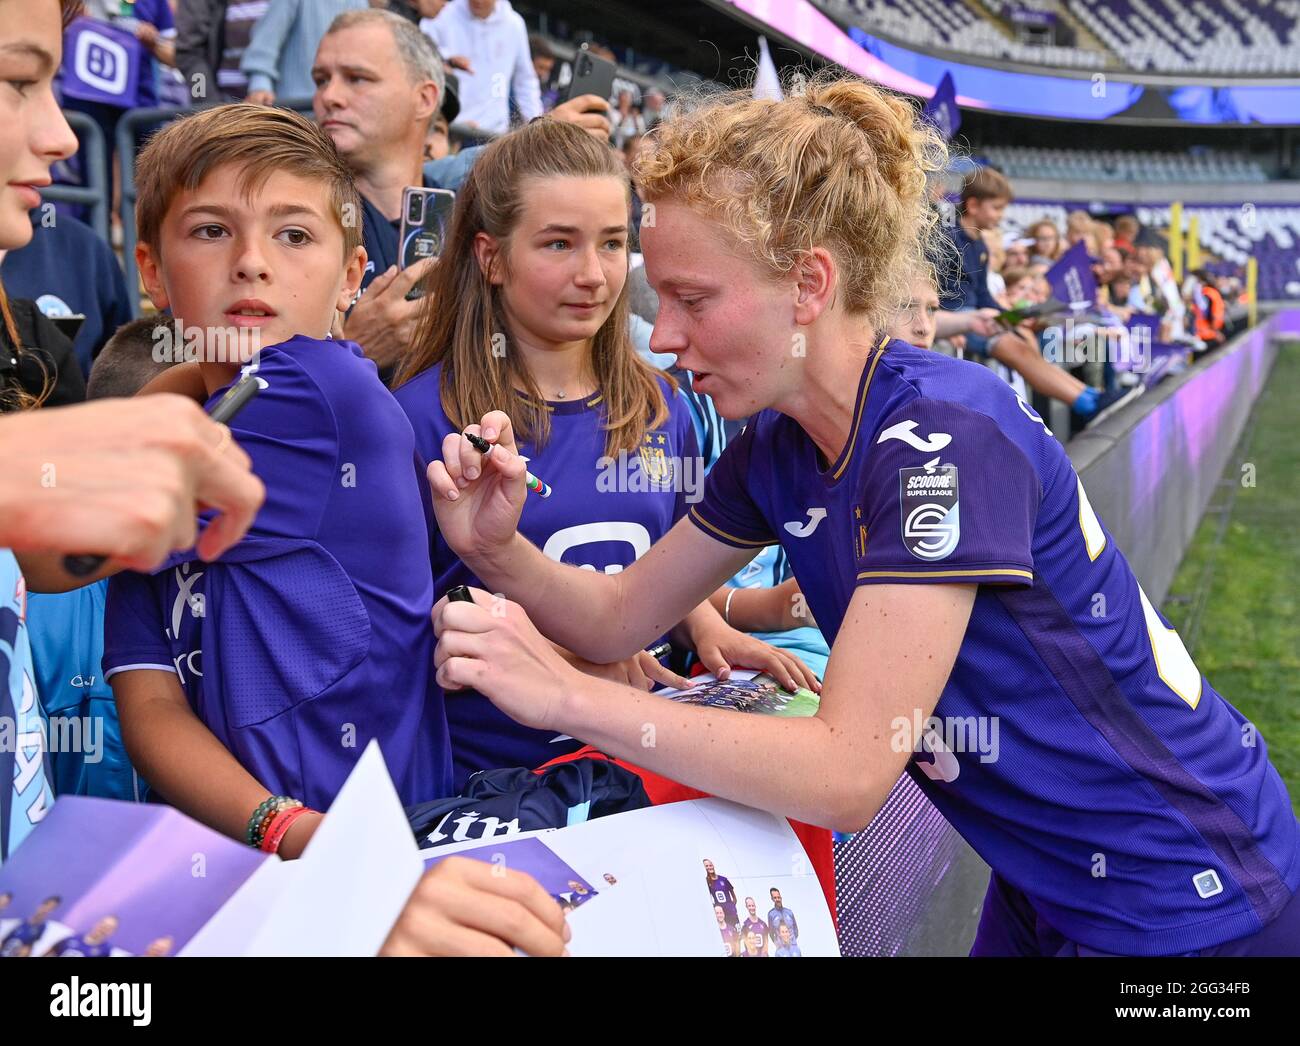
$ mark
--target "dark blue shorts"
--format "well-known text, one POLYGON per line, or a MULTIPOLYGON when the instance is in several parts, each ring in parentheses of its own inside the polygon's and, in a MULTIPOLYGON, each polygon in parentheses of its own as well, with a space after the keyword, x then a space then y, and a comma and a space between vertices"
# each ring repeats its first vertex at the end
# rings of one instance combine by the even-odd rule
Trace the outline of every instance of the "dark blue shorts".
MULTIPOLYGON (((1115 954, 1100 951, 1070 940, 1045 922, 1024 894, 993 872, 987 892, 975 941, 970 952, 971 957, 1003 956, 1078 957, 1103 957, 1115 954)), ((1250 956, 1300 957, 1300 893, 1295 893, 1277 917, 1256 933, 1204 949, 1178 954, 1188 957, 1250 956)))

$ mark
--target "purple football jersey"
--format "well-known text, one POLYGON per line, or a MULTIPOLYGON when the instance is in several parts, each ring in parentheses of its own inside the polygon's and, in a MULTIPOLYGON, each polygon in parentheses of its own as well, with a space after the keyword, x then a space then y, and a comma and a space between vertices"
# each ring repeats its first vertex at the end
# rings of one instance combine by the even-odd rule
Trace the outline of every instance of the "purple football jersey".
MULTIPOLYGON (((599 394, 584 401, 548 403, 551 431, 544 448, 523 442, 519 451, 529 459, 529 469, 553 488, 551 498, 527 497, 518 530, 552 559, 611 574, 632 564, 686 512, 688 491, 702 491, 703 473, 693 425, 685 400, 661 379, 670 414, 662 426, 645 434, 638 451, 612 463, 605 455, 605 415, 599 394)), ((446 698, 458 788, 476 770, 520 766, 532 768, 580 747, 576 740, 555 741, 555 731, 540 731, 519 725, 476 692, 458 692, 446 698)), ((441 407, 441 363, 425 371, 395 391, 414 428, 417 451, 427 460, 441 459, 444 437, 457 430, 441 407)), ((458 584, 485 587, 434 529, 431 546, 436 597, 458 584)))
POLYGON ((90 944, 82 936, 74 935, 58 942, 51 950, 54 955, 60 957, 110 957, 114 946, 107 941, 96 944, 90 944))
POLYGON ((706 886, 714 903, 723 907, 728 923, 733 926, 737 925, 739 921, 737 913, 737 898, 734 888, 728 879, 724 876, 719 875, 710 881, 706 874, 706 886))
POLYGON ((47 928, 45 923, 34 924, 24 921, 7 935, 0 944, 0 957, 13 957, 19 955, 24 947, 30 949, 40 938, 47 928))
POLYGON ((450 753, 440 691, 432 685, 432 580, 427 554, 429 498, 408 421, 379 380, 375 366, 353 343, 296 338, 261 351, 258 373, 268 384, 230 426, 266 487, 267 497, 247 536, 215 563, 202 563, 189 552, 173 556, 153 575, 122 573, 111 580, 106 612, 104 674, 147 668, 175 673, 198 717, 264 787, 325 811, 370 739, 377 739, 400 797, 408 805, 451 794, 450 753))
POLYGON ((849 442, 829 466, 797 422, 770 410, 760 413, 717 463, 691 520, 715 539, 742 549, 780 542, 822 629, 832 642, 858 584, 980 584, 959 656, 930 723, 900 724, 914 753, 907 769, 929 797, 997 873, 1029 897, 1046 920, 1072 939, 1104 951, 1155 956, 1201 948, 1256 932, 1280 911, 1300 882, 1297 823, 1285 786, 1250 723, 1200 675, 1177 635, 1144 595, 1129 565, 1092 509, 1065 452, 1035 413, 987 369, 892 341, 872 353, 863 367, 849 442))
POLYGON ((769 929, 768 925, 763 919, 756 917, 751 918, 746 918, 742 926, 742 939, 752 931, 757 932, 762 940, 766 943, 769 929))

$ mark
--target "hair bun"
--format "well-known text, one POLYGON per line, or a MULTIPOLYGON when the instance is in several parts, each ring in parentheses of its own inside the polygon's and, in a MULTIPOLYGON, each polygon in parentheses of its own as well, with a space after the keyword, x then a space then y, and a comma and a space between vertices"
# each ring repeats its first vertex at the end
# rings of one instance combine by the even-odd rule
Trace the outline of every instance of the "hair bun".
POLYGON ((636 183, 645 202, 672 197, 723 225, 736 240, 777 277, 785 277, 809 250, 820 245, 833 252, 839 267, 837 297, 847 311, 865 315, 874 326, 883 326, 909 294, 913 273, 926 264, 927 248, 937 237, 937 216, 929 205, 927 178, 946 164, 946 147, 934 128, 920 118, 918 107, 842 70, 826 69, 809 78, 797 71, 788 77, 785 100, 755 99, 751 91, 741 90, 675 101, 675 111, 648 137, 635 165, 636 183))

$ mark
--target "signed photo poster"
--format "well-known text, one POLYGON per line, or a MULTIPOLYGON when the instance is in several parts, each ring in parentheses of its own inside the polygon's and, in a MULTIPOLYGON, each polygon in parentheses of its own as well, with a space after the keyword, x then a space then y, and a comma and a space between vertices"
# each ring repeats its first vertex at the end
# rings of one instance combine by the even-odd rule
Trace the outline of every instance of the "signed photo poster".
POLYGON ((13 957, 86 956, 173 956, 222 906, 268 857, 222 836, 165 807, 70 796, 59 799, 36 831, 0 870, 0 954, 13 957))

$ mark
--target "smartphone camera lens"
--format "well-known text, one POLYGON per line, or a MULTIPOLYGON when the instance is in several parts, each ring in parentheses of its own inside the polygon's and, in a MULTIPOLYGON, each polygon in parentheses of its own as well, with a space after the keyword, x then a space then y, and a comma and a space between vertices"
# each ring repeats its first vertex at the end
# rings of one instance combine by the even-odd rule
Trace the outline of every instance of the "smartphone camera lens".
POLYGON ((408 203, 408 220, 412 225, 417 225, 422 223, 424 215, 424 200, 423 196, 417 194, 410 197, 408 203))

